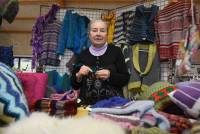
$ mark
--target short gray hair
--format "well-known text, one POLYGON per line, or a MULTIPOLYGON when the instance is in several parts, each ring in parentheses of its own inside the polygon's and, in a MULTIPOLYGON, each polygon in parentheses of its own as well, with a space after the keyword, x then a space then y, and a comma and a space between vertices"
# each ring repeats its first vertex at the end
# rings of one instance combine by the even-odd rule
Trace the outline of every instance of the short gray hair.
POLYGON ((94 23, 98 22, 102 22, 106 24, 107 28, 107 32, 108 30, 108 22, 104 20, 100 19, 96 20, 91 20, 88 25, 88 33, 89 33, 91 29, 91 25, 94 23))

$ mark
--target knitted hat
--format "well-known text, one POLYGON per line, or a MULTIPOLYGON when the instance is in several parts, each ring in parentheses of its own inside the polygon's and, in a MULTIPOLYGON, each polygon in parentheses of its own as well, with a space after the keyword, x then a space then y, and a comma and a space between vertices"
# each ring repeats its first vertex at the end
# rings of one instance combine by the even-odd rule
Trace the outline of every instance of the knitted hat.
POLYGON ((149 88, 142 92, 139 98, 140 99, 147 99, 154 100, 155 102, 155 109, 160 110, 164 109, 167 105, 171 103, 171 101, 168 95, 168 93, 169 93, 175 90, 175 85, 171 84, 167 82, 159 81, 161 82, 157 82, 151 85, 149 88))

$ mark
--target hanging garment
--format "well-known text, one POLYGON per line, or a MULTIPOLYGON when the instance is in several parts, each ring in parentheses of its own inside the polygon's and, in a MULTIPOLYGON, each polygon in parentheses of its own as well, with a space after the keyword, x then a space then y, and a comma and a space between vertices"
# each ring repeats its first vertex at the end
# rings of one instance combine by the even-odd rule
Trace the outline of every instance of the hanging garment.
POLYGON ((185 38, 185 42, 183 47, 185 48, 184 51, 183 59, 177 60, 176 62, 177 70, 176 70, 178 75, 182 75, 187 73, 187 72, 191 70, 191 66, 192 62, 191 64, 192 59, 197 51, 197 50, 200 45, 200 41, 199 32, 196 25, 194 25, 194 24, 190 26, 187 33, 185 38))
POLYGON ((76 54, 78 54, 84 49, 88 48, 90 45, 90 44, 87 32, 89 22, 90 22, 89 18, 85 16, 81 16, 77 13, 72 10, 67 10, 69 11, 66 11, 62 24, 61 31, 59 35, 58 46, 57 53, 61 55, 64 55, 65 49, 68 49, 72 51, 76 54))
MULTIPOLYGON (((160 60, 176 59, 177 57, 179 45, 180 42, 185 38, 186 34, 187 31, 191 23, 192 18, 191 11, 191 2, 186 0, 179 0, 178 2, 174 2, 166 6, 164 9, 160 10, 155 19, 155 27, 156 39, 156 43, 157 45, 159 50, 160 60)), ((198 11, 194 9, 194 16, 195 24, 199 25, 199 20, 198 11)))
MULTIPOLYGON (((113 44, 116 46, 120 47, 120 49, 121 49, 124 56, 125 62, 128 65, 130 61, 129 50, 129 46, 130 44, 128 39, 130 36, 130 31, 134 16, 134 12, 132 11, 128 11, 121 14, 121 15, 116 18, 115 27, 114 35, 113 40, 113 44)), ((128 71, 130 72, 130 70, 128 67, 128 71)))
POLYGON ((57 11, 61 8, 57 5, 52 5, 51 9, 49 11, 46 15, 42 16, 39 16, 36 21, 33 27, 32 32, 31 44, 32 46, 32 56, 33 54, 32 61, 32 68, 35 68, 36 62, 38 58, 38 56, 41 52, 42 51, 43 31, 45 26, 50 22, 56 19, 56 15, 57 11))
POLYGON ((131 28, 130 35, 131 35, 129 40, 130 40, 131 45, 133 45, 137 43, 147 42, 152 43, 154 43, 155 39, 154 25, 154 21, 155 17, 156 16, 159 9, 159 7, 155 5, 153 5, 149 8, 150 7, 146 7, 143 5, 141 5, 136 7, 135 16, 133 24, 131 28))
POLYGON ((42 33, 42 49, 40 53, 38 55, 38 61, 40 66, 45 65, 58 66, 60 65, 60 61, 59 56, 56 51, 57 51, 58 43, 58 38, 60 31, 61 26, 61 22, 60 21, 56 19, 57 20, 53 20, 47 24, 46 25, 43 30, 42 33))
POLYGON ((107 40, 108 44, 109 44, 113 42, 113 38, 115 23, 115 13, 112 12, 106 15, 103 15, 102 18, 104 20, 108 22, 109 22, 108 29, 108 42, 107 40))
POLYGON ((3 18, 4 19, 8 22, 11 23, 14 21, 14 20, 18 12, 19 8, 18 0, 1 0, 0 3, 0 26, 3 18))
POLYGON ((132 25, 135 13, 135 12, 132 11, 129 11, 122 13, 120 16, 116 17, 114 32, 113 43, 114 44, 117 46, 119 46, 123 44, 128 44, 129 46, 129 42, 128 41, 130 40, 126 40, 130 37, 129 33, 130 35, 131 25, 132 25))
POLYGON ((0 47, 0 61, 5 64, 9 66, 9 67, 13 67, 14 65, 13 49, 13 47, 11 46, 7 47, 1 46, 0 47))
POLYGON ((155 82, 159 81, 160 79, 160 64, 158 55, 155 44, 146 44, 148 45, 140 44, 134 44, 136 45, 132 46, 132 53, 130 53, 132 63, 133 64, 129 65, 131 69, 131 75, 130 80, 128 86, 128 90, 132 91, 136 90, 136 92, 141 92, 143 88, 146 88, 155 82))

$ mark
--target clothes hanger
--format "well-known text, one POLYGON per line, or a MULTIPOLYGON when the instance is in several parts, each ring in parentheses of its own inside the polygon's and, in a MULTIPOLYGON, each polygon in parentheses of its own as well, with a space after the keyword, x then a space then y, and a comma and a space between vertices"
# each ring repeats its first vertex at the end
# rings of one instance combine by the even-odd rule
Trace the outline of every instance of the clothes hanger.
POLYGON ((150 8, 152 5, 152 0, 144 0, 144 4, 143 5, 148 8, 150 8))

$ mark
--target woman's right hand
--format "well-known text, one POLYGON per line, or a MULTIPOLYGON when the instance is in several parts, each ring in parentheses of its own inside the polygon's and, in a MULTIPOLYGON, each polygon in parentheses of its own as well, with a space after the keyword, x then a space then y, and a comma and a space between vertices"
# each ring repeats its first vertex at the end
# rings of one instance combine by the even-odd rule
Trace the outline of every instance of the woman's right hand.
POLYGON ((83 65, 83 67, 82 65, 79 71, 79 72, 76 73, 76 78, 77 82, 81 82, 82 80, 82 76, 84 76, 88 75, 89 72, 92 72, 91 68, 90 68, 87 66, 83 65))
POLYGON ((88 75, 89 72, 92 72, 92 69, 87 66, 83 65, 82 67, 81 65, 80 71, 79 69, 78 75, 84 76, 88 75))

